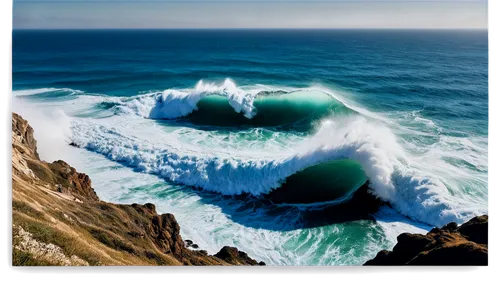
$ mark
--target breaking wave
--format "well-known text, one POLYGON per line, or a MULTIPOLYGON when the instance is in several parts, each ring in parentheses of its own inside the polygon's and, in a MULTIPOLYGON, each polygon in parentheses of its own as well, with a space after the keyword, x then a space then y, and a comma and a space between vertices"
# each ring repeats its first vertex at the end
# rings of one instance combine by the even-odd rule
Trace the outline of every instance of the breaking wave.
POLYGON ((102 108, 114 108, 119 112, 136 114, 142 117, 154 119, 169 119, 184 118, 190 122, 201 125, 228 126, 284 126, 292 124, 304 124, 309 125, 316 120, 332 114, 346 114, 354 113, 341 102, 335 99, 332 95, 320 90, 310 89, 291 90, 287 91, 279 89, 271 90, 264 90, 257 88, 245 90, 236 86, 232 80, 227 79, 220 85, 199 81, 195 88, 191 90, 183 90, 169 89, 162 92, 143 95, 130 99, 126 99, 121 103, 104 101, 98 105, 102 108))
MULTIPOLYGON (((290 178, 301 171, 311 167, 339 160, 352 160, 360 165, 366 176, 353 183, 353 187, 368 179, 375 195, 390 204, 401 213, 413 219, 433 225, 442 225, 451 221, 461 221, 484 210, 474 207, 459 198, 451 197, 445 185, 437 178, 423 174, 411 168, 409 161, 392 132, 387 128, 370 121, 360 116, 353 116, 346 118, 336 118, 322 122, 317 133, 295 149, 293 153, 286 153, 260 157, 258 153, 241 155, 203 149, 198 146, 188 146, 169 142, 159 145, 125 135, 115 128, 102 125, 90 120, 74 120, 73 125, 73 142, 79 146, 106 156, 110 159, 142 171, 154 174, 173 182, 227 195, 249 194, 255 196, 261 196, 281 187, 290 178)), ((332 177, 346 175, 332 173, 326 180, 332 177)))

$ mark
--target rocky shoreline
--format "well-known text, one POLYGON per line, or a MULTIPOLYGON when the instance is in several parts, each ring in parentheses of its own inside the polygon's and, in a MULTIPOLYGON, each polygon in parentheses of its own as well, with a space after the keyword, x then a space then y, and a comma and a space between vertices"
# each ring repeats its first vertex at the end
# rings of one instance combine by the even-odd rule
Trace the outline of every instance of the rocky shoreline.
POLYGON ((32 127, 19 114, 13 113, 12 120, 12 197, 13 247, 12 264, 16 266, 59 265, 73 266, 82 265, 266 265, 251 258, 245 253, 233 247, 225 246, 216 255, 209 255, 205 250, 194 250, 198 246, 190 240, 184 241, 180 234, 180 227, 173 214, 157 214, 154 204, 143 204, 122 205, 100 201, 91 184, 90 178, 86 174, 80 173, 62 160, 49 163, 40 160, 37 149, 32 127))
POLYGON ((397 243, 392 251, 383 250, 379 252, 375 258, 366 262, 365 265, 415 265, 438 266, 484 266, 488 265, 488 215, 481 215, 473 218, 467 222, 459 226, 453 222, 448 224, 441 228, 434 228, 425 235, 405 233, 399 235, 397 239, 397 243))
MULTIPOLYGON (((173 214, 158 214, 153 204, 120 205, 101 201, 92 187, 91 180, 86 174, 80 173, 61 159, 50 164, 39 159, 32 127, 19 114, 13 113, 12 120, 12 208, 13 235, 12 240, 13 249, 12 262, 13 266, 63 265, 67 266, 100 265, 266 265, 251 258, 246 253, 227 245, 214 255, 210 255, 191 240, 183 240, 180 234, 180 227, 173 214)), ((483 214, 459 226, 455 222, 440 228, 435 228, 425 235, 404 233, 398 236, 398 241, 392 251, 383 250, 363 265, 488 265, 488 216, 483 214)), ((367 192, 369 185, 365 184, 348 203, 325 209, 321 214, 322 220, 332 218, 356 219, 364 218, 384 204, 367 192)))

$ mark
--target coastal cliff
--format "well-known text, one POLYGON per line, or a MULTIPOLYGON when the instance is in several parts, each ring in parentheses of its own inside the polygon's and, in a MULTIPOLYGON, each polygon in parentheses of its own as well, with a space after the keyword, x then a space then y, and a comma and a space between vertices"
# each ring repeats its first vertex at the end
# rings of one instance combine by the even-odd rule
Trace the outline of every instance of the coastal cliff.
POLYGON ((425 235, 404 233, 398 236, 397 243, 392 251, 383 250, 379 252, 375 258, 366 262, 365 265, 471 265, 475 266, 488 265, 488 215, 482 215, 474 218, 459 226, 453 222, 448 224, 441 228, 435 228, 425 235))
POLYGON ((18 114, 12 113, 12 213, 13 232, 12 243, 13 247, 12 264, 16 266, 57 265, 215 265, 266 265, 251 258, 245 253, 233 247, 224 246, 216 255, 208 255, 207 251, 190 249, 193 242, 188 240, 184 241, 180 234, 180 227, 173 214, 157 214, 154 204, 143 204, 122 205, 100 201, 91 184, 91 180, 86 174, 80 173, 63 161, 48 163, 40 160, 37 149, 32 127, 18 114))
MULTIPOLYGON (((86 265, 263 265, 236 248, 225 246, 216 255, 209 255, 205 250, 196 250, 197 246, 190 240, 183 240, 180 234, 180 227, 173 214, 158 214, 153 204, 139 204, 125 205, 108 203, 100 200, 92 187, 91 180, 86 174, 80 173, 62 160, 48 163, 41 160, 38 154, 34 131, 27 121, 13 112, 12 121, 12 205, 13 214, 12 243, 13 247, 12 264, 16 266, 59 265, 81 266, 86 265)), ((488 216, 483 214, 459 226, 455 223, 451 223, 441 228, 435 228, 425 235, 404 233, 398 236, 398 241, 392 251, 381 250, 374 259, 366 261, 365 265, 488 265, 488 216)))

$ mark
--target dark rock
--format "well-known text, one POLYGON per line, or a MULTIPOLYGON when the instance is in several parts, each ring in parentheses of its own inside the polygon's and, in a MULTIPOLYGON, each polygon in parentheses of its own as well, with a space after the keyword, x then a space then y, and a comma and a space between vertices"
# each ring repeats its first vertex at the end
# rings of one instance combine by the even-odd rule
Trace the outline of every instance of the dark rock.
POLYGON ((143 206, 146 208, 152 213, 156 213, 156 208, 154 204, 151 203, 147 203, 143 206))
POLYGON ((435 241, 434 243, 438 245, 443 245, 449 243, 454 243, 458 240, 463 240, 463 237, 458 234, 456 233, 458 232, 440 231, 442 232, 438 233, 435 235, 433 237, 435 241))
POLYGON ((153 216, 150 228, 149 235, 153 237, 155 242, 158 247, 162 252, 167 254, 171 254, 178 258, 182 257, 182 253, 184 248, 184 243, 180 235, 180 228, 175 218, 172 214, 165 214, 153 216))
POLYGON ((185 265, 213 265, 219 263, 213 258, 218 258, 229 264, 236 265, 257 265, 257 262, 249 257, 246 253, 238 251, 235 247, 230 249, 236 249, 237 255, 225 255, 226 260, 216 256, 208 256, 207 251, 194 251, 187 248, 189 246, 195 249, 199 248, 198 244, 194 244, 192 240, 183 240, 180 234, 180 227, 172 214, 168 214, 157 215, 153 204, 139 205, 134 203, 133 207, 140 212, 145 213, 151 216, 151 223, 149 227, 147 227, 147 234, 152 240, 161 252, 172 255, 175 257, 185 265))
POLYGON ((435 227, 431 229, 429 233, 440 233, 441 230, 439 228, 435 227))
POLYGON ((456 222, 453 222, 449 223, 442 228, 442 230, 446 230, 451 231, 455 230, 459 227, 458 226, 456 222))
POLYGON ((214 256, 234 265, 265 265, 265 263, 263 262, 258 262, 255 260, 249 257, 245 252, 241 251, 234 247, 224 246, 218 253, 214 255, 214 256))
POLYGON ((396 264, 391 261, 392 259, 391 255, 391 251, 385 250, 381 250, 383 251, 378 252, 375 258, 368 261, 363 265, 394 265, 396 264))
POLYGON ((404 233, 399 235, 397 239, 398 242, 392 251, 399 254, 396 256, 391 256, 392 260, 391 261, 393 265, 397 265, 402 264, 407 261, 418 255, 421 249, 423 249, 434 241, 433 239, 421 234, 414 234, 404 233))
POLYGON ((458 228, 458 231, 465 237, 474 242, 481 244, 488 244, 488 218, 487 214, 482 216, 478 216, 465 223, 458 228))
POLYGON ((365 265, 488 265, 488 248, 487 244, 488 228, 488 215, 476 217, 458 227, 456 223, 450 223, 441 228, 434 228, 425 235, 404 233, 398 236, 398 241, 392 251, 383 250, 378 253, 376 257, 366 262, 365 265))
POLYGON ((427 252, 421 253, 411 260, 406 263, 409 265, 454 265, 452 266, 460 265, 464 266, 469 265, 488 265, 488 259, 487 248, 479 245, 473 242, 465 242, 454 245, 444 245, 441 247, 437 247, 432 249, 427 252))

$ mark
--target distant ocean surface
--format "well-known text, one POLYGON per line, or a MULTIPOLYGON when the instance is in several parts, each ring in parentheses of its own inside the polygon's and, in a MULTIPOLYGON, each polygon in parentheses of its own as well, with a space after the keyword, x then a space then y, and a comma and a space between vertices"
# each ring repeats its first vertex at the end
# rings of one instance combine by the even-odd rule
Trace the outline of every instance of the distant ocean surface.
POLYGON ((155 203, 159 212, 172 212, 180 223, 183 239, 190 239, 212 254, 225 245, 236 246, 254 258, 275 265, 358 265, 375 256, 378 251, 393 247, 400 232, 424 232, 452 221, 461 223, 475 215, 487 213, 488 131, 488 31, 320 30, 65 30, 54 31, 15 30, 13 34, 13 109, 29 120, 34 127, 42 160, 63 159, 89 175, 100 199, 122 203, 155 203), (312 210, 307 204, 312 186, 337 192, 339 202, 368 180, 374 194, 388 203, 370 219, 311 224, 304 215, 312 210), (273 204, 262 198, 277 189, 287 189, 286 181, 301 182, 292 186, 304 194, 290 204, 273 204), (71 141, 81 148, 67 146, 71 141))

